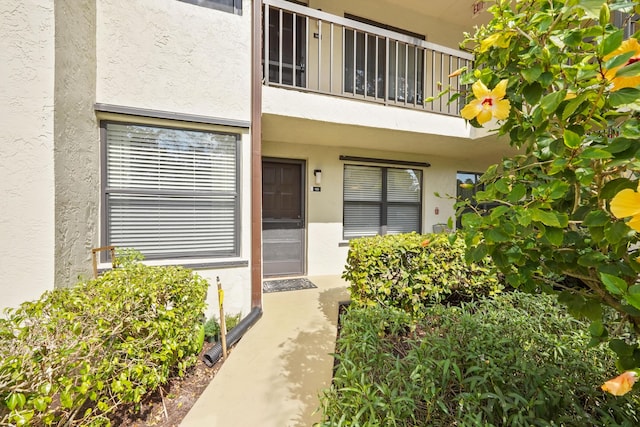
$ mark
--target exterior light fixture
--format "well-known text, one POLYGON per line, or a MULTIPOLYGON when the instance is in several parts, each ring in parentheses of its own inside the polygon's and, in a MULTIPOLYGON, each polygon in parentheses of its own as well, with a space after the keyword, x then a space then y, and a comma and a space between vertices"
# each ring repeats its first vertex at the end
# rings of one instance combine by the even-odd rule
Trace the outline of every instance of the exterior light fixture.
POLYGON ((315 179, 315 183, 316 185, 320 185, 321 184, 322 176, 322 171, 319 169, 315 169, 313 172, 315 179))

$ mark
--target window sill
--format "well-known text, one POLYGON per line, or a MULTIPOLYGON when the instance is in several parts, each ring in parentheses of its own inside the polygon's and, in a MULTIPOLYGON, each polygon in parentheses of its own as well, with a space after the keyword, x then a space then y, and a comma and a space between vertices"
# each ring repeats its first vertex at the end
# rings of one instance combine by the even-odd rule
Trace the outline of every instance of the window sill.
POLYGON ((345 240, 338 242, 338 247, 349 247, 350 241, 348 240, 345 240))
MULTIPOLYGON (((179 260, 175 259, 171 260, 155 260, 143 261, 143 264, 150 266, 180 266, 186 268, 197 270, 230 268, 241 268, 249 266, 249 260, 235 259, 217 259, 219 260, 205 259, 179 260)), ((100 263, 97 270, 101 273, 111 269, 111 263, 100 263)))

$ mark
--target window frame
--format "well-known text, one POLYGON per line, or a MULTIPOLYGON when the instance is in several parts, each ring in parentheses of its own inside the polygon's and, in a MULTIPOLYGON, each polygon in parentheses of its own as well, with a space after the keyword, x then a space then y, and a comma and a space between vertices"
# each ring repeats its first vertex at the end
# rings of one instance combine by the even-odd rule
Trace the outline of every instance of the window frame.
MULTIPOLYGON (((211 133, 232 136, 235 140, 235 172, 233 245, 233 250, 218 254, 210 252, 198 252, 194 254, 187 254, 179 252, 166 252, 160 256, 144 257, 148 260, 162 262, 166 262, 174 260, 221 260, 240 257, 242 236, 241 231, 242 209, 241 200, 241 182, 242 176, 241 165, 242 149, 241 142, 242 138, 240 132, 231 132, 214 129, 204 129, 200 127, 190 127, 178 125, 149 123, 145 121, 137 121, 131 118, 127 120, 99 119, 100 141, 100 166, 101 170, 100 177, 100 238, 101 246, 107 246, 112 244, 109 240, 109 204, 108 200, 109 194, 118 194, 118 188, 108 188, 108 152, 107 129, 108 125, 112 124, 174 130, 176 131, 211 133)), ((153 196, 172 195, 177 195, 175 190, 156 191, 143 189, 140 193, 153 196)), ((108 251, 101 253, 100 262, 111 262, 108 251)), ((127 194, 126 190, 119 194, 127 194)))
POLYGON ((423 192, 424 188, 424 172, 422 169, 409 166, 405 167, 399 167, 375 165, 351 164, 344 163, 343 168, 343 180, 342 209, 343 213, 342 218, 342 238, 346 241, 357 238, 364 237, 364 235, 346 237, 345 232, 346 209, 347 205, 376 206, 380 206, 380 224, 378 224, 378 232, 374 235, 398 234, 396 233, 389 233, 388 228, 388 219, 389 206, 413 206, 418 208, 418 223, 416 232, 422 232, 423 224, 424 202, 423 192), (345 200, 346 168, 351 167, 363 167, 380 169, 381 173, 381 201, 349 201, 345 200), (389 176, 388 171, 391 169, 403 171, 410 170, 415 172, 419 172, 419 184, 420 188, 418 194, 420 199, 416 202, 409 202, 389 201, 388 198, 388 178, 389 176))
POLYGON ((218 10, 238 15, 242 15, 242 0, 233 0, 233 6, 223 4, 218 1, 214 0, 177 0, 179 1, 202 7, 218 10))
MULTIPOLYGON (((486 203, 478 204, 475 196, 478 191, 484 191, 484 184, 479 182, 484 173, 480 172, 460 171, 456 171, 456 199, 461 199, 458 176, 462 174, 469 175, 474 175, 475 180, 474 184, 473 193, 470 199, 464 199, 470 201, 472 206, 476 208, 484 211, 488 211, 492 209, 495 205, 486 203)), ((462 215, 473 210, 470 208, 468 208, 459 215, 456 215, 456 229, 462 229, 462 215)))

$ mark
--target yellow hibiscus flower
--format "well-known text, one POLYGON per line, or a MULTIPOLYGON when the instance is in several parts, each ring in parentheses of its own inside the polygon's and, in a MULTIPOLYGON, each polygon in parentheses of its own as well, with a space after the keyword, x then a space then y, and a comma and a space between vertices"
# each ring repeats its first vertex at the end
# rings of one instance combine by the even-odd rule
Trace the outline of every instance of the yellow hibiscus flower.
POLYGON ((614 51, 602 58, 606 61, 616 56, 630 52, 634 54, 628 59, 627 63, 621 65, 610 69, 605 69, 604 78, 605 78, 613 83, 613 87, 610 91, 614 91, 628 87, 632 88, 640 85, 640 76, 630 76, 616 77, 616 73, 622 68, 636 62, 640 61, 640 45, 637 39, 631 38, 626 40, 614 51))
MULTIPOLYGON (((633 229, 640 232, 640 193, 631 189, 624 189, 617 193, 610 202, 610 210, 615 217, 620 219, 628 217, 632 218, 627 224, 633 229)), ((639 184, 638 190, 640 190, 640 186, 639 184)))
POLYGON ((602 390, 616 396, 621 396, 629 392, 632 388, 634 384, 637 380, 637 376, 636 372, 632 371, 627 371, 622 374, 610 380, 605 382, 601 387, 602 390))
POLYGON ((510 102, 503 99, 506 94, 506 89, 508 81, 506 79, 499 82, 493 90, 489 90, 479 79, 471 86, 476 99, 473 100, 461 110, 461 116, 467 120, 471 120, 477 118, 478 123, 482 125, 494 118, 501 120, 508 117, 510 109, 510 102))

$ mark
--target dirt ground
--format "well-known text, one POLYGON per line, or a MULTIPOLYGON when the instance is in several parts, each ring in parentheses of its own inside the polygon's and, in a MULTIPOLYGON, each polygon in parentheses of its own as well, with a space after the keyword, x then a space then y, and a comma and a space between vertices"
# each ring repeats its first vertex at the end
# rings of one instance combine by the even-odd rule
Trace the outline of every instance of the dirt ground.
POLYGON ((139 412, 132 412, 130 408, 122 410, 112 418, 112 425, 127 427, 144 427, 148 426, 161 427, 177 427, 181 422, 207 386, 215 376, 222 364, 222 360, 218 361, 212 368, 206 366, 202 360, 202 355, 212 347, 213 343, 206 343, 199 356, 197 364, 182 378, 175 378, 162 388, 143 401, 139 412))

